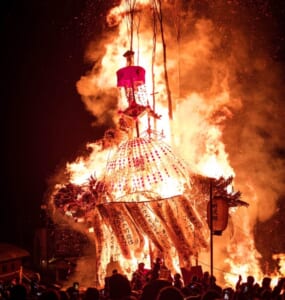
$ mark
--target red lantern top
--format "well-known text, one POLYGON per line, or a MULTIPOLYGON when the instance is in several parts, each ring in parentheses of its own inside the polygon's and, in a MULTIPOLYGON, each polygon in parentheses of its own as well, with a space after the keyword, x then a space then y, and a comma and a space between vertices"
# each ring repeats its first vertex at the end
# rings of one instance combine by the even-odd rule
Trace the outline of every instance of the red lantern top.
POLYGON ((117 87, 133 88, 140 85, 145 84, 145 69, 139 66, 129 66, 122 68, 117 71, 117 87))

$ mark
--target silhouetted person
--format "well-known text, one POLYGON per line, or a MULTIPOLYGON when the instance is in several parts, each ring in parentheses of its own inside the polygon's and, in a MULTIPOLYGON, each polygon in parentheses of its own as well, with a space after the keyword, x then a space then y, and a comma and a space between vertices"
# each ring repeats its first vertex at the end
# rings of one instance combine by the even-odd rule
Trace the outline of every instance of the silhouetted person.
MULTIPOLYGON (((199 280, 199 277, 195 275, 194 275, 191 280, 189 284, 187 286, 189 289, 194 290, 198 290, 200 294, 201 292, 202 294, 202 289, 203 289, 202 285, 199 280)), ((210 279, 209 277, 209 281, 210 283, 210 279)))
POLYGON ((39 298, 39 300, 60 300, 60 295, 58 291, 54 289, 48 289, 44 291, 43 292, 39 298))
POLYGON ((132 290, 139 291, 141 291, 145 285, 147 281, 147 278, 148 270, 145 269, 145 264, 142 262, 138 264, 138 269, 133 273, 131 281, 131 286, 132 290))
POLYGON ((159 292, 157 296, 156 300, 183 300, 184 298, 184 297, 180 290, 177 288, 173 286, 168 286, 163 288, 159 291, 159 292))
POLYGON ((97 288, 93 287, 88 287, 83 296, 83 300, 99 300, 100 296, 99 290, 97 288))
POLYGON ((70 300, 77 300, 79 297, 79 284, 78 282, 74 282, 72 286, 67 289, 67 292, 70 298, 70 300))
POLYGON ((166 280, 156 279, 151 281, 144 286, 140 300, 155 300, 159 292, 163 287, 170 286, 172 285, 172 283, 166 280))
POLYGON ((236 290, 238 299, 241 300, 252 300, 253 298, 257 293, 257 287, 254 285, 255 279, 253 276, 249 275, 248 277, 247 275, 247 281, 243 283, 241 281, 241 276, 239 276, 239 279, 236 285, 236 290))
POLYGON ((179 289, 180 291, 183 287, 183 282, 181 278, 181 275, 179 273, 175 273, 177 274, 174 274, 173 286, 179 289))
POLYGON ((112 276, 110 276, 108 281, 109 293, 109 298, 113 300, 122 299, 125 297, 129 297, 131 294, 131 287, 130 282, 127 277, 123 275, 118 273, 117 270, 114 270, 112 276))
POLYGON ((203 274, 203 276, 201 280, 201 283, 203 291, 205 291, 209 288, 210 284, 210 275, 208 271, 205 271, 203 274))
POLYGON ((171 272, 167 267, 164 262, 165 261, 162 261, 159 272, 159 279, 164 280, 166 280, 172 283, 173 281, 173 279, 171 275, 171 272))
POLYGON ((285 299, 285 277, 279 279, 277 285, 273 288, 272 293, 272 299, 275 300, 281 300, 283 296, 283 299, 285 299))
POLYGON ((157 257, 154 263, 153 264, 151 271, 151 279, 149 280, 155 280, 159 278, 160 269, 162 264, 162 262, 161 258, 157 257))
POLYGON ((222 296, 223 291, 222 288, 218 285, 217 285, 215 276, 210 276, 210 285, 208 289, 209 290, 217 292, 220 296, 221 298, 222 296))
POLYGON ((221 296, 217 291, 209 289, 209 290, 204 293, 202 297, 202 300, 213 300, 220 299, 221 297, 221 296))
POLYGON ((21 284, 17 284, 13 286, 10 291, 10 300, 26 300, 27 298, 27 290, 25 286, 21 284))
POLYGON ((235 291, 231 288, 226 288, 224 289, 223 290, 223 299, 226 300, 230 300, 234 299, 235 293, 235 291))
POLYGON ((262 281, 261 286, 258 290, 258 293, 261 298, 262 299, 266 300, 270 300, 271 298, 271 294, 272 290, 270 285, 271 283, 271 278, 269 277, 264 277, 262 281))
POLYGON ((203 288, 199 281, 198 282, 198 277, 193 276, 192 281, 183 289, 183 293, 187 296, 191 297, 192 300, 192 297, 199 298, 203 293, 203 288))

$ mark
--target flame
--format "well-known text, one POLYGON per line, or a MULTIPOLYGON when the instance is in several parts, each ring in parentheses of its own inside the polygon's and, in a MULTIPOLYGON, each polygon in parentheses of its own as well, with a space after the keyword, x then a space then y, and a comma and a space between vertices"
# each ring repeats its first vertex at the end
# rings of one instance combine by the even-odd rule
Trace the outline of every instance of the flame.
MULTIPOLYGON (((195 21, 192 35, 188 37, 182 43, 172 44, 173 51, 168 47, 167 67, 169 71, 174 111, 174 120, 169 120, 167 103, 167 94, 164 77, 163 54, 163 44, 160 38, 156 37, 156 59, 154 65, 156 81, 152 82, 152 65, 153 33, 149 21, 143 18, 143 14, 150 13, 149 1, 137 1, 139 22, 135 23, 139 33, 134 35, 133 45, 136 49, 136 64, 147 70, 146 81, 143 92, 147 95, 146 99, 151 99, 150 103, 161 116, 159 122, 152 121, 151 127, 168 141, 175 151, 183 156, 194 172, 212 178, 228 177, 237 175, 230 163, 223 138, 223 131, 225 124, 233 115, 234 111, 242 108, 242 100, 238 97, 233 97, 229 85, 229 66, 225 63, 213 61, 211 57, 214 49, 220 42, 218 35, 213 33, 213 27, 211 21, 203 19, 195 21), (210 62, 204 72, 209 72, 212 79, 211 84, 205 83, 200 65, 205 66, 202 61, 210 62)), ((108 14, 107 19, 108 25, 117 28, 117 35, 103 41, 105 53, 101 60, 100 68, 95 68, 88 74, 82 77, 77 83, 77 87, 88 110, 104 122, 115 95, 119 97, 118 108, 125 106, 124 99, 121 91, 113 91, 116 84, 116 71, 125 66, 125 60, 122 55, 128 49, 130 41, 130 29, 128 25, 128 8, 123 0, 121 5, 113 8, 108 14), (93 100, 98 93, 104 95, 104 99, 97 102, 93 100)), ((234 287, 238 274, 245 276, 253 274, 259 281, 263 275, 258 262, 260 255, 255 248, 253 240, 252 224, 248 217, 242 216, 242 230, 233 237, 228 237, 228 245, 223 245, 223 252, 227 256, 221 260, 227 271, 224 275, 224 281, 234 287)), ((74 162, 67 164, 66 170, 70 177, 70 182, 78 185, 86 183, 96 169, 96 176, 99 180, 103 177, 106 170, 106 162, 111 155, 112 148, 105 149, 100 145, 91 143, 86 146, 91 150, 88 157, 80 157, 74 162)), ((148 238, 144 236, 144 246, 143 255, 138 257, 135 252, 131 253, 131 260, 123 259, 119 253, 118 240, 104 229, 104 237, 111 240, 112 253, 118 253, 113 257, 120 260, 122 268, 129 275, 140 260, 148 264, 150 260, 148 238)), ((163 186, 157 188, 166 198, 181 193, 181 181, 173 176, 165 181, 163 186)), ((138 119, 143 133, 147 132, 149 120, 145 117, 138 119)), ((111 250, 107 249, 102 258, 103 263, 108 264, 111 254, 111 250)), ((90 46, 88 54, 90 58, 98 59, 98 52, 90 46)), ((281 260, 280 274, 284 274, 284 254, 273 258, 281 260)), ((111 115, 115 123, 118 118, 117 109, 113 109, 111 115)), ((170 41, 171 28, 166 25, 167 37, 170 41)), ((235 212, 232 217, 234 223, 241 216, 235 212)), ((94 227, 89 227, 89 233, 94 232, 94 227)), ((101 273, 102 278, 108 273, 101 273)), ((252 199, 253 204, 258 199, 252 199)), ((138 179, 133 178, 133 183, 138 179)), ((177 267, 177 262, 172 263, 177 267)))
POLYGON ((285 254, 283 253, 279 253, 281 254, 277 254, 273 255, 273 259, 276 260, 280 261, 279 262, 279 266, 280 268, 279 270, 280 274, 285 274, 285 254))
POLYGON ((106 160, 109 154, 110 150, 106 151, 102 150, 102 145, 95 143, 89 143, 85 146, 91 152, 89 157, 79 157, 73 162, 66 164, 66 172, 70 175, 69 182, 80 185, 81 184, 87 183, 90 176, 94 175, 94 170, 96 170, 96 177, 100 178, 104 171, 106 160))

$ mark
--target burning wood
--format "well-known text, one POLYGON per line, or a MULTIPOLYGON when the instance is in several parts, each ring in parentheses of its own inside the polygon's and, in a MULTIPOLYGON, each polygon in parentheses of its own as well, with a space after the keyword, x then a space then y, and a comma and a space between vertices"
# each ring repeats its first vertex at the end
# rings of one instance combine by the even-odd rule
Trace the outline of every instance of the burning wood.
MULTIPOLYGON (((160 54, 163 58, 163 67, 156 66, 159 74, 164 74, 164 80, 158 78, 156 83, 152 73, 153 87, 160 87, 160 103, 153 98, 152 106, 149 100, 149 95, 157 95, 156 91, 149 92, 146 85, 145 69, 134 65, 133 44, 126 53, 127 65, 117 71, 118 105, 117 128, 109 129, 101 140, 97 141, 88 157, 69 165, 70 181, 54 189, 50 204, 64 216, 82 225, 82 229, 92 233, 96 249, 97 264, 96 269, 99 282, 103 283, 108 264, 112 261, 119 262, 123 270, 129 275, 134 271, 137 261, 150 262, 155 256, 162 257, 173 273, 182 268, 189 268, 199 253, 208 250, 210 233, 207 223, 207 208, 210 198, 210 182, 212 189, 212 196, 222 198, 230 208, 249 205, 241 199, 241 193, 233 191, 232 185, 234 172, 229 165, 221 139, 221 131, 217 124, 220 124, 224 116, 229 116, 230 112, 223 103, 228 98, 226 91, 216 96, 218 100, 215 109, 220 105, 219 113, 213 113, 206 98, 199 108, 194 107, 200 114, 194 115, 204 128, 201 134, 199 129, 195 134, 197 142, 203 150, 193 147, 196 157, 192 160, 196 163, 194 172, 177 154, 170 145, 184 131, 177 124, 173 139, 170 130, 174 113, 166 68, 166 47, 162 28, 161 26, 162 39, 158 42, 160 54), (168 106, 168 118, 163 119, 163 113, 158 115, 155 111, 161 109, 165 113, 165 102, 168 106), (159 128, 158 121, 165 123, 159 128), (165 135, 170 143, 164 142, 165 135), (215 118, 211 124, 209 118, 215 118), (91 175, 95 171, 98 176, 91 175)), ((111 76, 107 72, 114 61, 114 54, 113 45, 106 45, 106 58, 98 76, 98 90, 104 88, 104 84, 114 87, 108 81, 111 76)), ((199 95, 192 93, 190 97, 179 103, 185 108, 182 103, 199 102, 199 95)), ((146 54, 150 47, 149 41, 145 39, 143 53, 146 54)), ((119 37, 113 44, 126 44, 125 38, 119 37)), ((159 7, 159 20, 162 27, 161 7, 159 7)), ((121 31, 121 36, 128 35, 121 31)))

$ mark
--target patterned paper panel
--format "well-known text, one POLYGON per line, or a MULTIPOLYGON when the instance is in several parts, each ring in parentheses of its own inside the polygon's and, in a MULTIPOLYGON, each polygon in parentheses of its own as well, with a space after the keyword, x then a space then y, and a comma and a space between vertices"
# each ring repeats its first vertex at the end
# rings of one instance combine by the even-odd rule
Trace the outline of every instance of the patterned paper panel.
POLYGON ((143 138, 136 138, 122 143, 119 147, 117 152, 109 159, 107 163, 105 179, 108 187, 108 193, 113 196, 112 201, 127 202, 148 201, 143 197, 134 199, 133 195, 138 193, 151 191, 158 199, 166 198, 182 194, 184 190, 185 186, 190 186, 189 179, 189 171, 185 163, 174 154, 169 146, 160 140, 155 140, 143 138))

